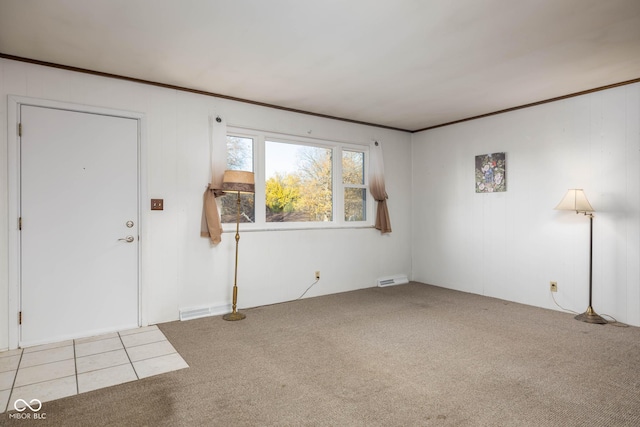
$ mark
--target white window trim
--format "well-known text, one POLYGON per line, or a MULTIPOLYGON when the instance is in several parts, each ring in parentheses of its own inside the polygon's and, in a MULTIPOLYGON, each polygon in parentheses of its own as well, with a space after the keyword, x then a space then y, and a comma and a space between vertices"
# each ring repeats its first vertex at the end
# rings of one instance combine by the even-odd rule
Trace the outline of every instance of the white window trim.
MULTIPOLYGON (((284 134, 266 131, 249 129, 237 126, 228 126, 226 135, 252 138, 254 142, 253 153, 253 167, 255 179, 255 223, 241 223, 240 226, 243 231, 270 231, 293 230, 373 228, 375 217, 373 198, 368 190, 369 184, 370 146, 366 144, 360 144, 348 142, 333 141, 305 136, 284 134), (265 195, 265 144, 266 140, 277 142, 328 148, 333 150, 332 186, 333 200, 333 221, 327 222, 266 222, 265 195), (342 184, 342 149, 350 151, 363 152, 365 156, 364 164, 365 168, 364 185, 342 184), (366 221, 344 221, 344 188, 367 188, 366 205, 366 221)), ((235 228, 229 227, 234 223, 222 223, 224 232, 235 232, 235 228)))

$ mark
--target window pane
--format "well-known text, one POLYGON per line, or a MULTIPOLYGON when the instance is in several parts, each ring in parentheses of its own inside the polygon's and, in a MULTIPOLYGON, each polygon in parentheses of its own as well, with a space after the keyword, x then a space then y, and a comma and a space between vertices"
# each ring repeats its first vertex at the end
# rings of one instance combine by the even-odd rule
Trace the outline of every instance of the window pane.
POLYGON ((366 221, 366 189, 362 188, 344 188, 345 204, 345 221, 366 221))
MULTIPOLYGON (((253 138, 235 136, 227 135, 227 163, 226 168, 230 170, 236 170, 253 171, 253 138)), ((238 193, 228 193, 224 196, 218 198, 221 208, 221 223, 236 223, 238 211, 237 201, 238 193)), ((255 197, 253 193, 240 193, 240 222, 255 222, 255 197)))
MULTIPOLYGON (((237 201, 238 193, 227 193, 227 194, 217 199, 221 205, 221 223, 236 223, 238 213, 237 210, 237 201)), ((252 193, 240 193, 240 223, 251 223, 255 222, 255 195, 252 193)))
POLYGON ((253 171, 253 139, 251 138, 227 135, 227 169, 234 170, 253 171))
POLYGON ((364 178, 364 152, 343 151, 342 167, 343 181, 344 184, 351 184, 362 185, 365 183, 364 178))
POLYGON ((332 221, 333 202, 332 187, 332 150, 327 148, 266 141, 265 146, 265 194, 266 222, 289 222, 332 221))

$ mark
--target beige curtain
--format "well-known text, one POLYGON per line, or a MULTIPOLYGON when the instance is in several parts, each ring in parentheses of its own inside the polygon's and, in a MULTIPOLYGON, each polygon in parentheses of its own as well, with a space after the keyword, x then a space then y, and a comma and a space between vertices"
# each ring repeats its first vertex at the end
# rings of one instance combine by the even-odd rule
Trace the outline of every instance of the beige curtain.
POLYGON ((203 237, 209 237, 212 244, 217 244, 221 242, 222 229, 219 211, 217 205, 216 198, 225 194, 220 190, 227 160, 226 157, 226 125, 221 119, 218 123, 218 117, 209 116, 209 134, 210 156, 211 180, 203 195, 203 210, 201 224, 201 231, 200 235, 203 237))
POLYGON ((388 196, 385 189, 384 172, 384 167, 381 143, 376 141, 374 144, 370 153, 370 179, 369 186, 371 194, 377 202, 377 212, 375 224, 375 228, 381 231, 382 234, 388 233, 392 232, 387 203, 388 196))

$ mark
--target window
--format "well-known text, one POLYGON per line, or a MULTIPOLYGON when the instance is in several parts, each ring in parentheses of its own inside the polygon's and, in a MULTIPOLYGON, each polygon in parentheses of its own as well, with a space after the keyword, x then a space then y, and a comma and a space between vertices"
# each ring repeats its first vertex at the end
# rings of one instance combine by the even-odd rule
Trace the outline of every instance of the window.
POLYGON ((265 145, 265 190, 266 222, 329 222, 333 220, 332 150, 327 148, 266 140, 265 145))
MULTIPOLYGON (((228 157, 227 164, 228 169, 255 170, 256 194, 241 194, 241 222, 255 222, 250 228, 262 229, 371 226, 368 220, 372 207, 368 197, 368 146, 333 142, 301 137, 294 137, 263 132, 254 132, 241 129, 229 129, 227 140, 228 157)), ((222 222, 235 224, 237 212, 237 194, 228 194, 222 198, 222 222)))
MULTIPOLYGON (((253 171, 253 154, 254 140, 253 138, 234 135, 227 135, 227 162, 226 169, 231 170, 236 170, 253 171)), ((220 198, 221 204, 221 222, 226 223, 236 223, 238 215, 237 193, 228 193, 220 198)), ((240 222, 255 222, 255 195, 250 193, 240 193, 240 222)))
POLYGON ((366 193, 367 189, 365 185, 365 159, 364 152, 346 150, 342 152, 342 181, 344 188, 344 221, 366 221, 366 202, 367 204, 366 193))

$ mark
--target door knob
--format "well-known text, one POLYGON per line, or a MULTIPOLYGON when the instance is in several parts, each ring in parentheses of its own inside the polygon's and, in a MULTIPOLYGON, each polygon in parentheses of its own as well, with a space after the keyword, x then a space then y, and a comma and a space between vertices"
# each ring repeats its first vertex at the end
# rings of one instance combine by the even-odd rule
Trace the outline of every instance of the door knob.
POLYGON ((134 237, 130 235, 123 238, 118 239, 118 241, 125 241, 129 243, 133 242, 134 241, 134 237))

